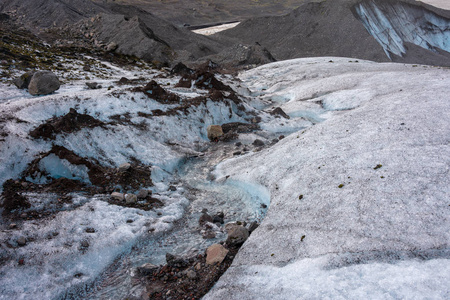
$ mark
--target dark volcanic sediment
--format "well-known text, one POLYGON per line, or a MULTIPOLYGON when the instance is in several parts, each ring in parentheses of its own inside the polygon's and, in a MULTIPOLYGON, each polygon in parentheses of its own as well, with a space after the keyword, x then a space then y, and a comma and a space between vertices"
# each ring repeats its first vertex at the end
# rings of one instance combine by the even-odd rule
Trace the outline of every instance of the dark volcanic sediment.
POLYGON ((310 1, 284 16, 279 16, 250 19, 229 30, 216 34, 224 38, 232 38, 248 44, 257 42, 268 49, 277 60, 305 57, 331 56, 350 57, 385 62, 392 61, 397 62, 418 63, 450 66, 450 55, 448 45, 446 50, 432 44, 434 39, 444 38, 450 27, 450 12, 414 1, 404 0, 334 0, 332 1, 310 1), (386 34, 380 38, 405 46, 407 52, 400 54, 390 53, 384 50, 382 44, 374 36, 377 32, 379 35, 386 34), (360 5, 372 18, 368 23, 372 32, 368 31, 363 22, 367 22, 367 16, 359 14, 361 10, 360 5), (417 35, 416 40, 425 40, 420 47, 412 43, 412 38, 407 35, 417 35), (385 24, 380 12, 388 19, 390 24, 385 24), (423 36, 427 34, 435 34, 435 37, 423 36))
POLYGON ((43 36, 49 37, 60 29, 71 32, 71 37, 77 36, 98 47, 121 54, 133 55, 154 63, 159 66, 170 65, 180 61, 192 63, 209 59, 227 67, 264 64, 272 61, 303 57, 330 56, 349 57, 384 62, 390 61, 399 62, 450 66, 450 47, 444 42, 449 39, 450 12, 412 0, 360 0, 306 1, 288 15, 253 18, 243 22, 234 28, 209 37, 194 34, 187 29, 168 22, 141 8, 108 2, 96 2, 85 0, 65 1, 48 1, 6 0, 0 7, 0 12, 8 13, 13 19, 43 36))

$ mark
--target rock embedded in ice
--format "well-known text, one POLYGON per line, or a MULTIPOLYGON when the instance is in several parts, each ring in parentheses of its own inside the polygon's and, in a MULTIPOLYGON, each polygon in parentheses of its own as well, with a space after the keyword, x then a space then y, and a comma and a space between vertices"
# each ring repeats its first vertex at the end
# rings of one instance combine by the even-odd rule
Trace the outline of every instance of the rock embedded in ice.
POLYGON ((103 87, 96 82, 86 82, 86 86, 90 89, 99 89, 103 87))
POLYGON ((131 164, 129 163, 124 163, 119 166, 119 171, 126 171, 130 169, 131 168, 131 164))
POLYGON ((269 113, 275 116, 280 116, 286 119, 290 119, 289 115, 288 115, 284 112, 282 108, 278 107, 276 108, 269 113))
POLYGON ((228 232, 227 244, 236 245, 242 244, 243 243, 247 240, 249 236, 249 232, 248 229, 243 226, 239 225, 238 225, 228 232))
POLYGON ((211 125, 207 127, 207 135, 208 139, 212 141, 220 137, 224 134, 221 126, 219 125, 211 125))
POLYGON ((225 258, 229 251, 229 250, 219 244, 214 244, 207 248, 206 253, 206 263, 210 265, 216 264, 220 264, 225 258))
POLYGON ((213 220, 213 216, 212 218, 209 214, 206 213, 204 213, 200 216, 199 221, 199 225, 202 225, 207 222, 211 222, 212 224, 213 220))
POLYGON ((60 83, 58 78, 53 72, 49 71, 37 71, 33 76, 28 86, 29 93, 32 95, 47 95, 52 93, 60 88, 60 83))
POLYGON ((255 139, 253 143, 251 144, 257 147, 259 147, 264 146, 264 142, 263 141, 259 139, 255 139))
POLYGON ((124 194, 117 192, 113 192, 111 195, 112 198, 116 200, 124 200, 125 198, 124 199, 124 194))
POLYGON ((18 238, 17 241, 18 246, 24 246, 26 245, 26 241, 25 237, 22 236, 18 238))
POLYGON ((137 202, 137 196, 133 194, 127 194, 126 193, 125 198, 127 204, 132 204, 137 202))

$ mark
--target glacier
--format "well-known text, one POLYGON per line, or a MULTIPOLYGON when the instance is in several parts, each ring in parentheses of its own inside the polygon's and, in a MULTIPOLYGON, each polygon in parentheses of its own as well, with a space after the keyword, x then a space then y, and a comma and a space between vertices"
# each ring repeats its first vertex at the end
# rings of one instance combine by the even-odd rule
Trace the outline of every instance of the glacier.
POLYGON ((450 53, 450 20, 431 11, 423 9, 419 6, 401 2, 377 1, 363 1, 354 7, 356 14, 363 24, 366 29, 378 42, 383 48, 387 56, 391 59, 391 55, 402 56, 406 53, 405 43, 411 43, 428 50, 435 51, 439 49, 450 53))

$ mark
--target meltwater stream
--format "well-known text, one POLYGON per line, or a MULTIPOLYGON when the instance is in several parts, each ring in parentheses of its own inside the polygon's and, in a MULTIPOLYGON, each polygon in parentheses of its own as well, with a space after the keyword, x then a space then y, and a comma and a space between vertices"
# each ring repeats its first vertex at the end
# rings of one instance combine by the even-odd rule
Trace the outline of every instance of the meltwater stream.
POLYGON ((229 156, 234 145, 212 145, 203 157, 187 160, 178 170, 179 181, 177 185, 179 189, 184 189, 184 196, 189 199, 190 203, 186 209, 184 217, 176 223, 171 231, 156 235, 149 233, 133 245, 129 245, 128 250, 122 253, 109 268, 91 284, 74 287, 59 297, 61 299, 124 299, 128 297, 139 297, 145 289, 138 279, 133 278, 133 269, 145 263, 150 263, 158 265, 165 263, 165 253, 171 253, 177 255, 193 255, 197 253, 203 253, 208 246, 226 239, 226 234, 223 226, 215 228, 216 237, 211 239, 203 239, 198 221, 203 209, 207 209, 210 215, 220 212, 224 212, 224 224, 235 221, 260 222, 264 217, 270 202, 270 195, 264 187, 225 179, 215 181, 211 172, 215 166, 229 156))

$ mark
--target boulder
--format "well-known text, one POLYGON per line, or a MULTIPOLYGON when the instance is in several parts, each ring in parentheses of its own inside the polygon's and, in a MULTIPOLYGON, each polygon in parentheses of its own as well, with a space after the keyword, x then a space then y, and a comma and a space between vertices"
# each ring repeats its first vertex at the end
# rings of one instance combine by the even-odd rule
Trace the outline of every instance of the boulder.
POLYGON ((208 139, 212 141, 215 140, 220 137, 224 134, 221 126, 219 125, 211 125, 207 127, 207 135, 208 139))
POLYGON ((228 232, 227 243, 227 244, 234 245, 239 245, 245 242, 249 236, 249 232, 248 229, 242 226, 238 225, 228 232))
POLYGON ((28 86, 29 93, 32 95, 46 95, 52 93, 60 88, 60 83, 57 76, 53 72, 49 71, 39 71, 34 73, 28 86))
POLYGON ((20 77, 14 79, 13 82, 16 87, 20 89, 27 89, 33 76, 35 72, 31 71, 28 71, 20 76, 20 77))
POLYGON ((111 198, 115 199, 116 200, 124 200, 124 194, 118 192, 114 192, 111 194, 111 198))
POLYGON ((210 265, 216 264, 216 263, 220 264, 225 258, 229 251, 226 248, 219 244, 214 244, 207 248, 206 253, 206 263, 210 265))
POLYGON ((132 204, 137 202, 137 196, 133 194, 127 194, 126 193, 125 198, 127 204, 132 204))

